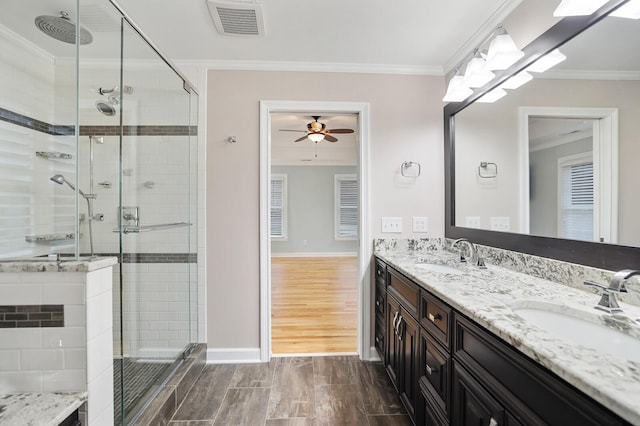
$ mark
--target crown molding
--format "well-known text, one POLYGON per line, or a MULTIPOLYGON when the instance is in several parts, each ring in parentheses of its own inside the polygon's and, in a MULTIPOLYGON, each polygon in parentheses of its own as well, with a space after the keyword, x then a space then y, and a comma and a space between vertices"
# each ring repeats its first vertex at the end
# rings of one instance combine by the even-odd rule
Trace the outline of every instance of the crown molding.
POLYGON ((535 79, 562 79, 585 80, 626 80, 630 81, 635 80, 640 80, 640 71, 627 71, 605 70, 549 70, 540 74, 535 74, 535 79))
POLYGON ((353 73, 372 74, 392 74, 415 75, 444 76, 443 67, 437 66, 374 64, 338 63, 321 63, 299 62, 275 61, 243 61, 221 60, 175 60, 174 62, 180 67, 189 67, 204 68, 214 70, 259 71, 280 71, 313 72, 353 73))
POLYGON ((471 52, 486 40, 499 24, 503 22, 520 4, 524 0, 505 0, 503 3, 483 24, 453 55, 445 64, 443 68, 444 73, 447 74, 457 67, 471 52))

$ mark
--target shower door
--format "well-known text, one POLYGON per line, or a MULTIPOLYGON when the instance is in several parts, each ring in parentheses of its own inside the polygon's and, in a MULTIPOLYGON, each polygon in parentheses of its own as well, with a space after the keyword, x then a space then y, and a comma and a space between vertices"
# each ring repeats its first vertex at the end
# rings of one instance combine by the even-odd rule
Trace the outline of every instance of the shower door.
POLYGON ((119 183, 120 201, 118 205, 120 250, 120 352, 119 356, 120 384, 121 421, 126 424, 155 392, 195 342, 196 276, 197 269, 195 244, 196 210, 194 170, 196 170, 195 139, 192 134, 193 100, 182 78, 172 70, 134 29, 125 22, 123 28, 120 103, 121 130, 119 183))

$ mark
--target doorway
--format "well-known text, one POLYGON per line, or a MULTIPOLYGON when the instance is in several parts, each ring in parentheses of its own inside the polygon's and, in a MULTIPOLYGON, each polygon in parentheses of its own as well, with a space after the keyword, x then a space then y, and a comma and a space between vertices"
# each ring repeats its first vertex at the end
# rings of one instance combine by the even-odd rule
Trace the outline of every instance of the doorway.
POLYGON ((521 221, 524 233, 536 235, 613 243, 617 242, 617 191, 618 109, 610 108, 554 107, 520 107, 521 195, 521 221))
MULTIPOLYGON (((304 280, 313 274, 304 273, 310 266, 321 276, 310 284, 321 293, 315 295, 302 292, 300 304, 309 298, 328 294, 328 287, 321 288, 336 271, 345 270, 344 263, 348 264, 356 284, 351 299, 352 306, 344 312, 355 311, 354 319, 357 324, 356 331, 355 350, 343 351, 336 348, 321 350, 311 347, 304 349, 299 353, 357 352, 362 359, 369 359, 371 350, 369 345, 370 323, 369 261, 371 254, 368 214, 369 126, 369 107, 366 103, 327 102, 262 101, 261 106, 261 171, 260 256, 261 262, 260 329, 261 359, 264 363, 271 358, 272 352, 272 308, 275 298, 281 296, 275 290, 272 279, 275 275, 286 281, 287 271, 299 270, 301 264, 303 271, 298 278, 292 278, 299 290, 304 280), (327 158, 328 152, 313 141, 306 141, 306 126, 315 120, 310 116, 330 117, 351 116, 354 121, 354 133, 357 137, 356 168, 349 173, 337 173, 344 170, 331 170, 334 191, 339 194, 340 182, 345 182, 344 189, 356 184, 356 222, 348 220, 341 222, 343 231, 356 226, 356 239, 351 238, 351 248, 331 250, 309 248, 311 238, 293 238, 289 241, 288 235, 277 221, 272 222, 272 216, 278 218, 285 213, 272 215, 271 206, 278 208, 279 204, 271 202, 273 181, 276 186, 289 184, 290 179, 282 168, 276 174, 272 160, 275 147, 272 136, 281 126, 274 127, 272 120, 275 115, 287 117, 306 117, 304 127, 285 127, 291 130, 303 130, 300 134, 291 133, 292 139, 307 142, 312 147, 311 158, 298 158, 298 161, 305 159, 316 164, 305 168, 317 168, 313 173, 317 174, 323 157, 327 158), (294 255, 275 257, 277 264, 272 262, 272 237, 272 229, 286 237, 289 252, 294 255), (295 268, 290 267, 292 263, 297 264, 295 268)), ((335 330, 341 315, 334 312, 328 326, 335 330)), ((338 243, 349 242, 340 240, 339 235, 332 233, 331 237, 338 243)), ((348 206, 344 206, 345 218, 349 219, 348 206)), ((336 126, 326 124, 321 117, 319 121, 329 128, 336 126)), ((338 217, 340 208, 332 206, 338 217)), ((349 167, 335 164, 329 167, 349 167)), ((303 326, 298 332, 307 333, 303 326)), ((313 190, 307 198, 315 196, 313 190)), ((302 170, 301 166, 292 166, 302 170)))

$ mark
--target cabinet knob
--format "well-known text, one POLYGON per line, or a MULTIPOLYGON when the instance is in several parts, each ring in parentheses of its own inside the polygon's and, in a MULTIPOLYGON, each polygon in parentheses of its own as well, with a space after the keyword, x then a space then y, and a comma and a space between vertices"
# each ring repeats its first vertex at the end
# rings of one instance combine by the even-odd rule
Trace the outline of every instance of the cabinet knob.
POLYGON ((428 364, 426 364, 426 370, 429 375, 433 374, 433 373, 437 372, 437 368, 433 367, 432 367, 428 364))
POLYGON ((489 426, 498 426, 498 423, 492 416, 490 420, 489 426))
POLYGON ((440 314, 436 314, 428 313, 428 318, 431 322, 435 322, 441 319, 442 318, 440 314))
POLYGON ((380 301, 378 300, 376 300, 376 306, 380 307, 378 306, 380 306, 380 301))

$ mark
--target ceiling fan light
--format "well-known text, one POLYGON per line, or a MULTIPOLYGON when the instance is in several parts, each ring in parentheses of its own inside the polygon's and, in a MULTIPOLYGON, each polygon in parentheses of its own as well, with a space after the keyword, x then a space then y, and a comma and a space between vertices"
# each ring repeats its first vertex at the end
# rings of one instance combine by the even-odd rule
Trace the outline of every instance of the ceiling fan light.
POLYGON ((456 75, 450 80, 447 91, 443 99, 444 102, 461 102, 472 94, 473 94, 473 90, 466 85, 464 81, 464 77, 460 75, 456 75))
POLYGON ((314 142, 318 142, 324 139, 325 137, 325 135, 321 133, 311 133, 307 135, 307 138, 314 142))
POLYGON ((520 87, 533 79, 532 75, 525 71, 521 71, 521 72, 513 76, 503 83, 499 88, 506 89, 516 89, 520 87))
POLYGON ((499 34, 491 41, 486 60, 487 69, 492 70, 503 70, 508 68, 524 56, 524 52, 518 49, 510 35, 505 32, 504 34, 499 34))
POLYGON ((467 65, 467 67, 464 76, 464 81, 467 86, 471 88, 475 88, 483 86, 494 78, 496 75, 486 68, 486 61, 479 55, 472 58, 467 65))
POLYGON ((640 0, 632 0, 622 6, 608 15, 611 16, 632 19, 640 19, 640 0))
POLYGON ((507 92, 501 88, 500 89, 499 87, 492 90, 481 97, 477 100, 477 102, 484 103, 491 103, 495 102, 503 97, 507 94, 507 92))
POLYGON ((540 73, 546 71, 552 67, 566 60, 566 56, 556 49, 541 57, 526 69, 528 71, 540 73))
POLYGON ((609 0, 562 0, 559 6, 554 10, 553 15, 554 17, 577 16, 581 16, 590 15, 604 5, 609 0))

